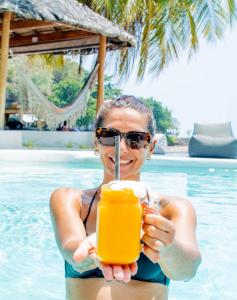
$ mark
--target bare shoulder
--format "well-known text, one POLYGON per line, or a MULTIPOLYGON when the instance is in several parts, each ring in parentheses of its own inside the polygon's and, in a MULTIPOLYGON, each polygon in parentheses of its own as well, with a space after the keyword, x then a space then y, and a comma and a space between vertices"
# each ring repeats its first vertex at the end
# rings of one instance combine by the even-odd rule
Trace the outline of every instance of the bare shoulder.
POLYGON ((52 192, 50 199, 50 205, 51 209, 54 209, 56 207, 68 205, 69 203, 71 204, 75 203, 74 204, 79 206, 80 209, 81 205, 81 198, 82 192, 81 190, 67 187, 60 187, 62 188, 58 188, 52 192))
POLYGON ((159 195, 160 212, 163 216, 169 219, 173 219, 188 216, 194 219, 196 219, 196 213, 194 208, 192 204, 187 198, 183 197, 164 195, 159 195))
POLYGON ((58 188, 52 192, 51 197, 51 198, 55 198, 66 197, 64 196, 69 197, 75 197, 81 195, 81 190, 73 188, 67 187, 62 187, 58 188))

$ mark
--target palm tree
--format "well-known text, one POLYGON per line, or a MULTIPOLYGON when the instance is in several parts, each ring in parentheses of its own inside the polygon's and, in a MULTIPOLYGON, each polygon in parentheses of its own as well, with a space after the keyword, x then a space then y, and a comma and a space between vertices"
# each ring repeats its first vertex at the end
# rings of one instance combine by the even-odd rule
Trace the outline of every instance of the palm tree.
POLYGON ((236 0, 141 0, 88 0, 80 1, 97 12, 103 15, 124 28, 137 37, 137 45, 136 49, 123 50, 118 53, 119 57, 117 68, 121 74, 128 75, 133 67, 135 58, 139 57, 138 69, 137 71, 138 79, 142 79, 147 68, 151 73, 158 74, 168 65, 170 61, 178 59, 183 50, 189 50, 189 57, 198 50, 199 40, 201 38, 212 41, 222 37, 227 26, 232 24, 236 16, 236 0))

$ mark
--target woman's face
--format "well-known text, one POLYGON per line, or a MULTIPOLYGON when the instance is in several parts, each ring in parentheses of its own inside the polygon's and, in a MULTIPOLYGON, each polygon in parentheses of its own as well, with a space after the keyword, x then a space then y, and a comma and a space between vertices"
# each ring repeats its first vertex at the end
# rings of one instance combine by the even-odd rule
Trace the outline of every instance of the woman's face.
MULTIPOLYGON (((110 111, 107 115, 103 123, 103 127, 108 128, 114 128, 119 130, 120 132, 125 133, 131 131, 136 131, 149 132, 147 125, 147 116, 141 113, 129 108, 115 108, 110 111)), ((126 180, 140 180, 140 169, 143 164, 149 151, 151 153, 153 149, 153 145, 147 146, 147 148, 132 149, 126 145, 124 138, 122 138, 120 145, 120 175, 121 179, 126 180)), ((104 168, 104 182, 114 180, 115 160, 115 147, 105 146, 98 144, 101 160, 103 164, 104 168)))

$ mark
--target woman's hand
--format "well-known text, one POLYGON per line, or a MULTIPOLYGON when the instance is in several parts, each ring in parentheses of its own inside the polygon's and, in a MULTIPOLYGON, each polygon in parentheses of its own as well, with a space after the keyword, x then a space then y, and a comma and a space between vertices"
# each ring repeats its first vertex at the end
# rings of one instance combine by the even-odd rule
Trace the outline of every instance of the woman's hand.
POLYGON ((73 258, 73 259, 76 263, 80 263, 88 257, 89 257, 94 260, 94 261, 98 267, 99 267, 102 272, 104 277, 107 281, 111 281, 114 279, 126 283, 130 281, 132 275, 135 275, 137 272, 137 264, 136 262, 128 265, 110 265, 100 262, 96 255, 96 233, 94 233, 89 236, 83 241, 81 242, 79 246, 74 253, 73 258))
POLYGON ((145 208, 144 222, 142 228, 144 232, 142 239, 144 243, 144 248, 143 253, 154 263, 158 262, 162 254, 166 252, 166 250, 172 246, 174 242, 175 234, 175 224, 171 221, 156 213, 152 213, 152 211, 149 207, 145 208))

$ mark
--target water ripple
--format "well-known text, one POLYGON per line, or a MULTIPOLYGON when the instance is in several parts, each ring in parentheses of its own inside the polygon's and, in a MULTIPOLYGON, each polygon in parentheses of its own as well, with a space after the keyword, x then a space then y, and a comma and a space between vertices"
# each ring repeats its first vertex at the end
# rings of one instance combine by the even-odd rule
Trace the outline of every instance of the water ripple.
MULTIPOLYGON (((23 166, 17 165, 15 168, 4 166, 0 174, 0 234, 1 238, 0 249, 0 291, 1 299, 15 300, 15 294, 19 300, 58 300, 64 299, 64 271, 63 261, 56 247, 49 214, 48 203, 51 192, 59 186, 72 186, 78 188, 89 188, 99 184, 103 173, 102 169, 90 167, 79 163, 75 165, 60 165, 48 167, 37 165, 23 166)), ((175 194, 189 198, 196 210, 198 219, 197 230, 197 235, 203 258, 202 264, 195 279, 188 283, 176 282, 171 283, 170 300, 187 300, 191 299, 208 300, 225 299, 232 300, 236 299, 237 263, 236 259, 237 233, 235 226, 237 211, 237 170, 225 170, 211 169, 207 170, 164 168, 157 169, 150 166, 144 169, 142 180, 149 184, 152 190, 167 194, 175 194)))

